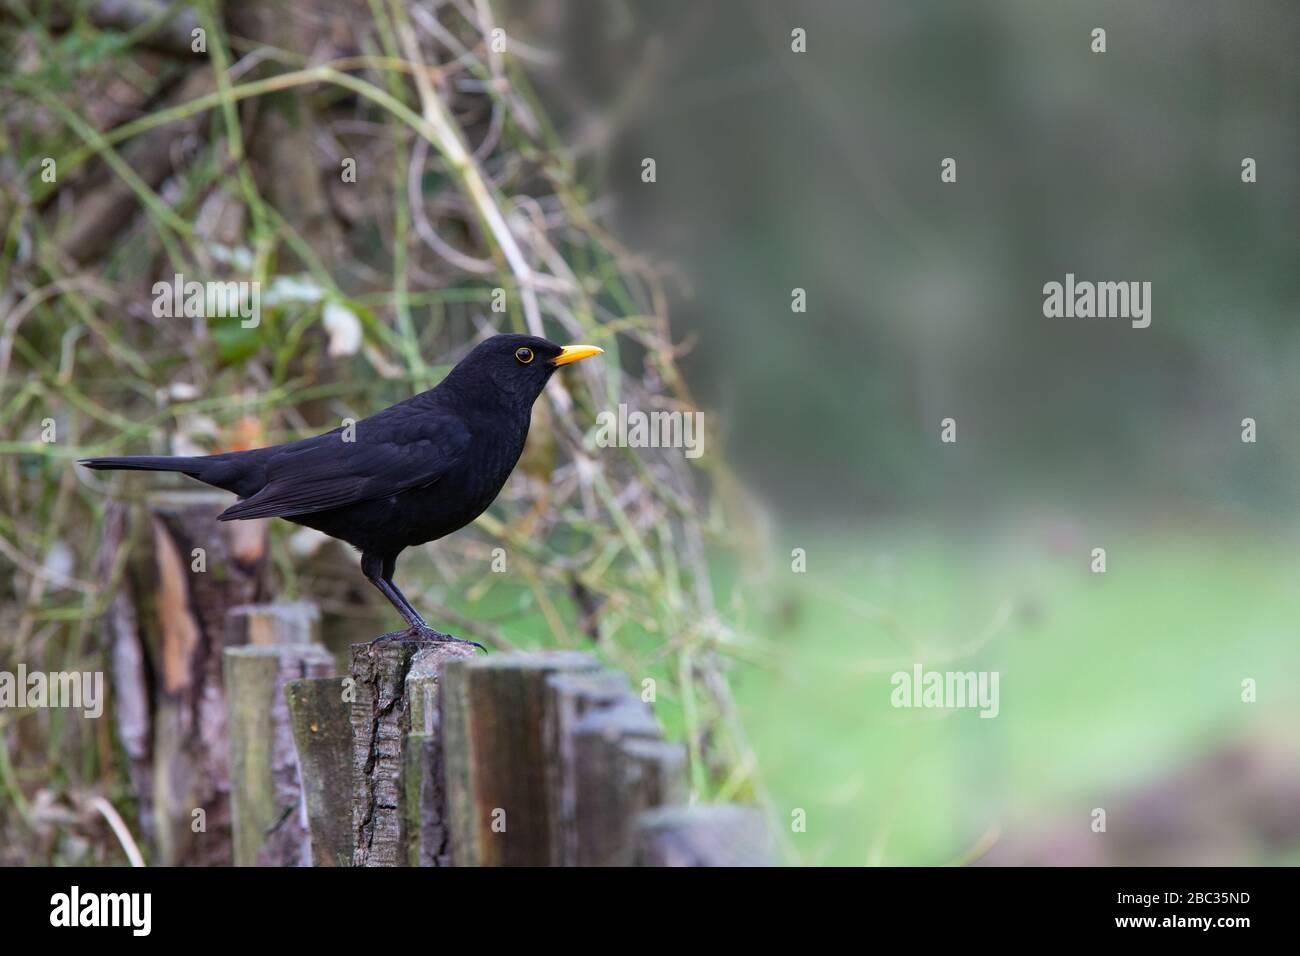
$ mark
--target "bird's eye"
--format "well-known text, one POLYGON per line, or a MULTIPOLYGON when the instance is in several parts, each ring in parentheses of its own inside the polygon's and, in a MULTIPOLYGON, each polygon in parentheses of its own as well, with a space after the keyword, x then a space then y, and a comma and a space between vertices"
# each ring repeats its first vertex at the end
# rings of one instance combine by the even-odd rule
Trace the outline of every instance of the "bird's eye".
POLYGON ((525 347, 517 349, 515 356, 518 361, 523 364, 528 364, 532 362, 534 357, 533 351, 528 348, 525 347))

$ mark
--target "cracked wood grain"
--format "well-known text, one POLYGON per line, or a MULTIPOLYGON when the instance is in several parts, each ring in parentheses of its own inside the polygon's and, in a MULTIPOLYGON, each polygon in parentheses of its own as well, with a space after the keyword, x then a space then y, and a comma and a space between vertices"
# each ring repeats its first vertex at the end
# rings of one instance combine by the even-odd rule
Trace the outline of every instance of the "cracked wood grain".
MULTIPOLYGON (((353 806, 352 811, 353 866, 398 866, 410 863, 410 843, 417 835, 409 833, 406 823, 408 760, 406 754, 421 742, 407 743, 412 731, 412 712, 419 719, 418 733, 428 732, 432 703, 427 698, 437 684, 426 679, 438 675, 445 660, 474 655, 472 647, 399 638, 372 644, 352 645, 352 672, 354 699, 351 705, 353 806)), ((416 762, 416 770, 436 781, 439 768, 416 762)), ((433 761, 438 754, 420 745, 418 751, 433 761)), ((421 788, 417 787, 411 799, 419 799, 421 788)), ((438 838, 430 833, 431 844, 438 838)))

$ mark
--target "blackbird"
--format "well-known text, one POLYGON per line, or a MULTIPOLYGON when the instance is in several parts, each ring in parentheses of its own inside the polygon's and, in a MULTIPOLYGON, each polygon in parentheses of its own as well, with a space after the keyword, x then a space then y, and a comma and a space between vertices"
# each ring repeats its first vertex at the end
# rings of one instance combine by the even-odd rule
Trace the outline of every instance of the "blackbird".
POLYGON ((392 581, 396 559, 405 548, 439 539, 469 524, 494 501, 523 451, 535 400, 557 368, 602 353, 602 348, 586 345, 560 346, 540 337, 500 333, 478 344, 434 387, 362 420, 315 437, 259 449, 195 457, 163 456, 100 457, 81 460, 90 469, 180 472, 240 497, 218 520, 281 517, 345 541, 361 551, 361 572, 395 607, 407 624, 407 634, 427 640, 469 643, 431 629, 392 581))

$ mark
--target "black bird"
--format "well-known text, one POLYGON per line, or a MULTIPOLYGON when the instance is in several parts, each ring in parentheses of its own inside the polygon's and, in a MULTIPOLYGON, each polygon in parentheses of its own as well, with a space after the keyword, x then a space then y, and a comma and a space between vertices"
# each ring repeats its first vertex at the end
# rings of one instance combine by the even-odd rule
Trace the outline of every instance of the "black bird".
POLYGON ((312 438, 259 449, 196 457, 142 456, 90 458, 79 462, 92 469, 182 472, 207 484, 235 493, 241 499, 218 517, 223 520, 281 517, 342 540, 361 551, 361 571, 400 612, 411 635, 430 640, 469 643, 431 629, 392 581, 396 559, 405 548, 442 538, 476 519, 495 499, 523 451, 534 402, 558 367, 602 353, 601 348, 585 345, 560 346, 533 335, 499 334, 477 345, 438 385, 354 424, 312 438))

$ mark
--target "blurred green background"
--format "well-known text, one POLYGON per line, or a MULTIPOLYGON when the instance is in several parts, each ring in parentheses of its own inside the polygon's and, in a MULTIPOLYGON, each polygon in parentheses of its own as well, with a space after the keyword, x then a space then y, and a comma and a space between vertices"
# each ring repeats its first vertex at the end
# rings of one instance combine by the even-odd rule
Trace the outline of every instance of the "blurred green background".
POLYGON ((864 2, 666 4, 568 21, 567 81, 624 118, 605 164, 619 192, 620 235, 676 264, 682 278, 672 326, 695 344, 683 366, 727 434, 727 452, 769 505, 777 529, 763 635, 775 654, 771 667, 740 673, 737 691, 780 816, 806 807, 809 832, 788 839, 800 859, 813 863, 1074 862, 1295 862, 1300 852, 1300 619, 1297 615, 1297 478, 1300 474, 1300 255, 1297 199, 1300 11, 1290 2, 864 2), (888 675, 919 660, 931 667, 1001 672, 1000 717, 890 708, 888 675), (1152 282, 1152 324, 1043 317, 1041 286, 1070 272, 1080 279, 1152 282), (1110 806, 1110 838, 1089 839, 1092 808, 1110 806), (940 444, 940 421, 956 418, 958 443, 940 444), (1090 573, 1092 548, 1107 548, 1108 572, 1090 573), (957 183, 940 183, 942 158, 957 159, 957 183), (657 160, 657 183, 637 179, 645 156, 657 160), (1244 417, 1258 421, 1258 443, 1241 442, 1244 417), (1258 681, 1258 703, 1242 703, 1242 679, 1258 681), (807 290, 807 313, 790 312, 793 288, 807 290), (1258 182, 1241 182, 1242 158, 1257 161, 1258 182), (807 573, 790 571, 794 547, 807 550, 807 573), (791 29, 806 30, 807 53, 791 52, 791 29), (1092 28, 1106 29, 1107 52, 1091 52, 1092 28))

